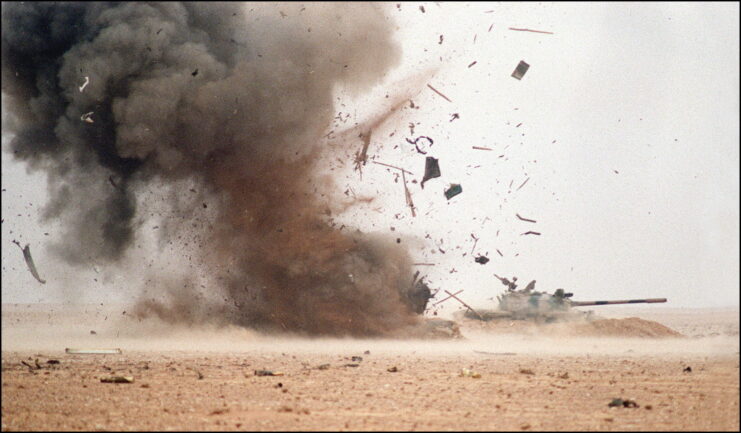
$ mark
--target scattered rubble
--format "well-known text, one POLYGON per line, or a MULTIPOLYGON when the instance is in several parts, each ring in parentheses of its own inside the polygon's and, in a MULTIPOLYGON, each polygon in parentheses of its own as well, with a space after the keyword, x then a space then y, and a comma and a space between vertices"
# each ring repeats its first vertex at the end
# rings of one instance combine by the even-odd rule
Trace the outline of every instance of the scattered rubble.
POLYGON ((632 408, 636 408, 640 407, 635 401, 628 399, 614 398, 608 405, 608 407, 619 407, 632 408))
POLYGON ((133 383, 134 381, 134 377, 132 376, 110 376, 108 377, 104 377, 100 379, 100 382, 105 383, 133 383))
POLYGON ((465 368, 460 371, 459 376, 462 377, 470 377, 476 379, 481 378, 481 374, 476 372, 465 368))
POLYGON ((284 374, 285 373, 279 372, 274 372, 270 370, 255 370, 254 373, 255 376, 283 376, 284 374))

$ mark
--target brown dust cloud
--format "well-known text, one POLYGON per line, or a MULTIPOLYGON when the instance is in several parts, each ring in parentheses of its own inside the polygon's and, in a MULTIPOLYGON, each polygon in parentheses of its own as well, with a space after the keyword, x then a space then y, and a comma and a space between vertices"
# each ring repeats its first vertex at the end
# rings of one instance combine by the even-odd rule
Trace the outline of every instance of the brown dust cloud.
MULTIPOLYGON (((181 216, 159 233, 166 239, 189 234, 197 238, 198 266, 211 276, 224 302, 206 301, 194 285, 179 285, 137 300, 136 314, 183 322, 207 321, 303 335, 387 336, 419 321, 406 299, 413 276, 410 255, 404 247, 380 238, 336 228, 328 221, 341 205, 331 202, 333 182, 319 179, 320 141, 332 119, 334 91, 338 85, 357 95, 377 85, 399 61, 402 53, 393 39, 393 24, 384 14, 385 5, 348 3, 311 4, 165 3, 25 3, 2 4, 2 88, 7 109, 4 132, 13 135, 9 150, 31 170, 47 174, 49 198, 41 219, 62 223, 63 232, 53 249, 68 265, 87 266, 94 262, 116 268, 128 250, 136 247, 137 219, 147 215, 138 198, 152 192, 152 185, 194 185, 168 197, 168 207, 181 216), (194 216, 208 201, 212 217, 207 222, 194 216)), ((165 274, 152 287, 171 286, 165 274)))

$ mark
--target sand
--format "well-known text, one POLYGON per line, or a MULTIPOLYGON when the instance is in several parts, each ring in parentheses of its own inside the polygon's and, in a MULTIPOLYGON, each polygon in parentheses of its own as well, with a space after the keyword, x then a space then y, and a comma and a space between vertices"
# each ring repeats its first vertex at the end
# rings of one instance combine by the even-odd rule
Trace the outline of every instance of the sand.
POLYGON ((315 339, 263 335, 241 328, 178 327, 130 318, 122 306, 2 305, 2 430, 535 430, 718 430, 739 431, 739 367, 738 310, 612 310, 603 321, 539 326, 517 322, 484 323, 473 320, 459 320, 463 340, 397 340, 315 339), (64 348, 122 348, 120 355, 68 355, 64 348), (131 384, 102 383, 100 379, 114 375, 134 376, 131 384), (635 400, 639 408, 607 407, 614 398, 635 400), (259 369, 273 370, 281 376, 254 376, 259 369), (463 368, 481 377, 460 376, 463 368))

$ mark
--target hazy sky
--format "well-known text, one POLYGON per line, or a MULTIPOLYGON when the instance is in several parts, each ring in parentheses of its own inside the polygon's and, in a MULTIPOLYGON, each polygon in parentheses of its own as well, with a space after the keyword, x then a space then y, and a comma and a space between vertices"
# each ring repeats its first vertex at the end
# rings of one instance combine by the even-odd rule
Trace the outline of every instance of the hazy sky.
MULTIPOLYGON (((492 275, 515 276, 524 284, 537 279, 536 289, 552 291, 560 286, 575 293, 574 299, 585 300, 667 297, 667 307, 739 306, 739 5, 735 3, 669 3, 654 4, 414 3, 389 4, 388 16, 396 21, 404 60, 381 87, 339 110, 359 119, 370 117, 395 83, 426 70, 435 74, 412 92, 417 109, 406 108, 376 132, 369 153, 380 161, 404 167, 421 180, 425 159, 403 140, 413 137, 407 125, 415 122, 414 136, 425 135, 435 139, 428 154, 439 158, 443 177, 410 188, 418 213, 413 219, 404 203, 403 187, 385 167, 367 164, 362 178, 348 170, 335 172, 338 186, 377 197, 375 202, 343 218, 367 231, 396 232, 411 244, 415 260, 436 265, 420 268, 438 289, 465 290, 460 297, 483 307, 504 288, 492 275), (447 202, 442 192, 449 183, 461 183, 464 192, 447 202), (509 76, 521 59, 531 65, 521 82, 509 76), (427 82, 453 100, 448 102, 423 86, 427 82), (475 255, 484 253, 492 260, 483 266, 473 261, 475 255), (554 34, 511 31, 509 27, 544 30, 554 34), (492 151, 474 150, 472 146, 490 147, 492 151), (540 236, 520 234, 530 230, 540 232, 540 236), (472 256, 473 234, 479 239, 472 256), (537 223, 518 220, 517 213, 537 223)), ((41 224, 36 218, 46 199, 45 176, 28 172, 8 155, 4 130, 2 162, 2 302, 124 300, 134 284, 130 272, 68 268, 53 261, 43 248, 54 236, 55 225, 41 224), (29 244, 45 286, 34 281, 12 239, 29 244)), ((149 254, 165 264, 168 251, 159 251, 151 239, 149 254)))

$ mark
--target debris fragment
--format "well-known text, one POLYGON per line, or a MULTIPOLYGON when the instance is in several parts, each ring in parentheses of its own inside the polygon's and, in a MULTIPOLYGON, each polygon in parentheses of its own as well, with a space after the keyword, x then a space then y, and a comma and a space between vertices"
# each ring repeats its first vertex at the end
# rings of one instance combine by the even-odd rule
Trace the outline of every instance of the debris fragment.
POLYGON ((523 221, 529 222, 536 223, 536 221, 531 219, 525 218, 516 213, 517 218, 523 221))
POLYGON ((322 364, 316 367, 319 370, 326 370, 330 368, 330 364, 326 363, 324 364, 322 364))
POLYGON ((27 266, 34 277, 38 281, 44 285, 46 281, 40 278, 32 258, 30 251, 30 244, 26 244, 26 247, 21 247, 20 243, 16 240, 11 241, 16 244, 22 251, 27 266))
POLYGON ((94 112, 89 112, 87 113, 86 113, 81 116, 81 120, 90 123, 94 123, 93 119, 91 117, 94 112))
POLYGON ((352 356, 351 359, 351 361, 355 362, 359 362, 363 360, 364 359, 360 356, 352 356))
POLYGON ((502 257, 503 257, 503 255, 500 250, 496 249, 497 253, 502 257))
POLYGON ((117 349, 77 349, 65 348, 65 353, 70 354, 122 354, 121 349, 115 348, 117 349))
POLYGON ((450 188, 447 189, 444 193, 446 197, 446 199, 450 200, 453 197, 461 193, 462 193, 462 188, 460 184, 451 184, 450 188))
POLYGON ((541 235, 541 233, 533 231, 527 231, 527 232, 520 234, 523 235, 527 235, 531 234, 536 235, 541 235))
POLYGON ((392 373, 397 372, 399 371, 397 367, 395 366, 388 368, 387 371, 392 373))
POLYGON ((478 373, 471 370, 465 368, 460 371, 459 376, 462 377, 469 377, 474 378, 476 379, 481 378, 481 374, 478 373))
POLYGON ((425 13, 425 9, 423 5, 420 5, 419 8, 422 13, 425 13))
POLYGON ((463 305, 469 310, 477 316, 483 321, 484 319, 481 315, 455 295, 446 290, 444 291, 453 298, 460 302, 463 305))
POLYGON ((518 28, 514 28, 510 27, 509 30, 518 31, 522 31, 539 33, 550 34, 555 34, 552 32, 544 31, 528 29, 523 28, 523 29, 518 28))
POLYGON ((55 359, 49 359, 48 361, 47 359, 47 364, 53 365, 60 364, 60 361, 55 359))
POLYGON ((443 35, 441 35, 443 34, 439 35, 439 44, 441 45, 443 42, 443 35))
POLYGON ((484 256, 479 256, 475 258, 475 262, 479 263, 483 265, 487 263, 487 262, 491 260, 488 257, 484 256))
POLYGON ((470 68, 476 64, 477 62, 478 61, 474 61, 468 65, 468 68, 470 68))
POLYGON ((419 145, 418 144, 419 140, 423 138, 429 141, 429 146, 433 146, 431 145, 435 143, 434 142, 430 137, 424 136, 420 136, 416 138, 413 141, 407 138, 405 139, 408 143, 413 144, 414 144, 416 149, 418 153, 422 154, 426 154, 426 152, 420 149, 419 145))
POLYGON ((512 356, 517 354, 514 352, 494 352, 482 351, 474 350, 474 354, 475 353, 490 355, 512 356))
POLYGON ((471 254, 473 254, 476 245, 479 238, 475 237, 476 236, 472 233, 471 232, 471 236, 474 240, 474 243, 471 250, 471 254))
POLYGON ((83 92, 84 88, 89 84, 89 77, 87 76, 85 76, 85 81, 82 86, 79 87, 79 91, 82 92, 83 92))
POLYGON ((428 87, 436 93, 442 97, 449 102, 453 103, 452 102, 452 100, 451 100, 446 96, 429 84, 427 84, 427 88, 428 87))
POLYGON ((199 71, 197 67, 191 74, 191 75, 195 77, 198 73, 199 71))
POLYGON ((484 150, 491 151, 492 149, 487 147, 473 146, 472 147, 473 149, 480 150, 484 150))
POLYGON ((519 80, 523 77, 529 68, 529 64, 523 61, 520 61, 516 68, 513 72, 511 76, 519 80))
POLYGON ((405 192, 405 197, 407 205, 409 206, 412 214, 412 217, 416 217, 414 204, 412 200, 411 194, 407 186, 405 175, 404 171, 402 171, 402 176, 403 184, 405 192))
POLYGON ((529 369, 521 369, 520 368, 519 373, 529 375, 533 375, 535 374, 533 370, 529 369))
POLYGON ((345 367, 359 367, 359 364, 355 363, 348 363, 343 365, 345 367))
POLYGON ((628 399, 614 398, 608 405, 608 407, 619 407, 634 408, 638 408, 639 406, 635 401, 628 399))
POLYGON ((489 33, 492 29, 494 24, 492 23, 489 28, 488 31, 489 33))
POLYGON ((433 266, 436 264, 432 263, 413 263, 413 265, 418 266, 433 266))
POLYGON ((255 370, 254 373, 255 376, 283 376, 284 374, 285 373, 279 372, 275 372, 268 370, 255 370))
POLYGON ((103 383, 133 383, 134 381, 134 377, 132 376, 111 376, 107 377, 104 377, 99 380, 103 383))
POLYGON ((461 293, 465 290, 461 289, 455 293, 441 300, 434 303, 433 306, 437 305, 453 297, 453 295, 456 295, 461 293))
POLYGON ((561 374, 558 377, 561 379, 568 379, 569 377, 568 372, 565 372, 561 374))
POLYGON ((515 190, 518 191, 529 181, 529 177, 515 190))
POLYGON ((459 119, 460 118, 459 113, 454 113, 450 116, 452 116, 450 120, 450 122, 451 122, 456 119, 459 119))
POLYGON ((413 173, 409 171, 399 167, 384 163, 376 161, 371 161, 372 163, 385 166, 387 167, 396 169, 401 171, 401 172, 413 175, 413 173))
POLYGON ((688 373, 692 372, 692 368, 689 366, 688 366, 682 370, 684 371, 682 372, 688 373))
POLYGON ((439 169, 438 159, 428 156, 426 158, 425 169, 425 173, 420 185, 424 189, 424 184, 428 179, 436 178, 441 176, 440 167, 439 169))

